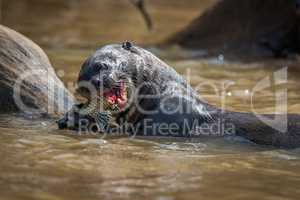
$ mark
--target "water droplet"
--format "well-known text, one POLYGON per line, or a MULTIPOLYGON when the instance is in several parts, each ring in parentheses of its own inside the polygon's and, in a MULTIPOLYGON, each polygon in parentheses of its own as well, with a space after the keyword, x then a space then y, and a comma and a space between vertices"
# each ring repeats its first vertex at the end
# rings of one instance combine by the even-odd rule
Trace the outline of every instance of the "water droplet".
POLYGON ((223 62, 224 60, 224 56, 225 55, 221 54, 218 56, 218 60, 223 62))
POLYGON ((64 70, 59 70, 58 69, 57 74, 59 77, 64 77, 65 75, 65 74, 64 70))

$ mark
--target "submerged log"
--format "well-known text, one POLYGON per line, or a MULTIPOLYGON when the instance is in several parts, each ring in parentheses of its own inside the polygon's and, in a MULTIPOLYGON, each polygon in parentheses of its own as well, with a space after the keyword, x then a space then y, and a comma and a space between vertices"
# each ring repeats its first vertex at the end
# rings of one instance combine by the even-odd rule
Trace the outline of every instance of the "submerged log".
POLYGON ((6 27, 0 25, 0 113, 20 112, 32 115, 46 115, 52 117, 63 114, 70 109, 73 103, 73 98, 56 75, 54 70, 51 65, 48 58, 41 48, 40 48, 33 42, 22 35, 6 27))
POLYGON ((269 53, 281 54, 284 51, 299 51, 300 32, 298 30, 300 25, 298 0, 223 0, 217 2, 215 5, 193 21, 185 28, 169 38, 166 43, 169 44, 177 44, 185 48, 207 49, 211 54, 218 53, 229 53, 249 55, 254 54, 262 55, 264 53, 268 53, 264 50, 269 50, 269 53))
POLYGON ((145 5, 145 1, 143 0, 130 0, 131 3, 136 6, 137 10, 138 9, 142 16, 146 24, 149 31, 151 31, 153 27, 153 25, 151 17, 148 12, 145 5))

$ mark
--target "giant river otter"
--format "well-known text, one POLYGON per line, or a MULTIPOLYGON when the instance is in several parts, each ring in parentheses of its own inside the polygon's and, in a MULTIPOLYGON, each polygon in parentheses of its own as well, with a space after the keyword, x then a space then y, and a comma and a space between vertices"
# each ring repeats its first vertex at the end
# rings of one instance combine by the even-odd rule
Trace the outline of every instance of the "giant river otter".
MULTIPOLYGON (((254 114, 225 111, 210 105, 198 98, 198 94, 193 90, 183 77, 179 75, 176 71, 151 53, 141 48, 134 46, 131 43, 127 42, 123 44, 109 45, 99 49, 89 58, 84 63, 79 75, 78 83, 83 86, 78 88, 78 93, 85 97, 89 106, 81 105, 72 110, 58 123, 61 128, 81 129, 92 130, 88 128, 88 124, 99 125, 103 128, 110 122, 109 118, 113 118, 116 123, 121 127, 118 131, 123 131, 131 135, 191 137, 208 136, 212 137, 216 136, 237 135, 242 136, 260 144, 266 144, 284 147, 297 147, 300 143, 300 116, 296 115, 264 115, 264 117, 269 118, 277 117, 283 128, 281 131, 280 126, 271 127, 259 120, 254 114), (102 109, 97 106, 97 102, 105 102, 105 106, 101 105, 102 109), (284 117, 288 118, 285 131, 284 127, 284 117), (104 117, 108 110, 110 110, 111 116, 104 117)), ((109 127, 103 131, 110 132, 109 127)))
MULTIPOLYGON (((151 53, 128 42, 123 44, 109 45, 99 49, 84 63, 79 75, 77 93, 86 98, 87 102, 71 107, 74 103, 73 98, 63 86, 55 74, 45 54, 33 43, 21 35, 0 25, 0 64, 1 72, 0 76, 1 106, 0 110, 8 112, 22 112, 26 115, 35 115, 51 117, 57 117, 63 113, 67 113, 58 123, 60 128, 67 128, 80 130, 88 128, 93 124, 101 127, 100 131, 120 130, 131 135, 139 135, 189 137, 238 135, 260 144, 291 148, 300 147, 300 116, 292 114, 287 115, 288 123, 285 131, 283 122, 281 126, 270 126, 259 120, 253 113, 241 113, 222 110, 211 105, 198 98, 198 94, 189 86, 185 79, 174 70, 151 53), (24 76, 21 80, 19 77, 29 73, 30 76, 24 76), (20 98, 25 105, 19 103, 20 98)), ((264 117, 276 117, 284 121, 284 115, 264 115, 264 117)))

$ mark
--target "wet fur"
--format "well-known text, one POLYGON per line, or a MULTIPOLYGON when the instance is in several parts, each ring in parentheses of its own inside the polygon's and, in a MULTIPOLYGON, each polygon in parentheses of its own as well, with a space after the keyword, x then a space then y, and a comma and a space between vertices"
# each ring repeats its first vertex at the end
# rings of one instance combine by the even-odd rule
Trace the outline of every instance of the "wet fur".
MULTIPOLYGON (((149 52, 141 48, 134 46, 128 49, 121 45, 108 45, 96 51, 87 61, 83 66, 79 76, 79 80, 90 80, 90 78, 101 72, 93 72, 93 67, 98 63, 109 65, 111 69, 109 73, 114 72, 125 74, 131 80, 135 87, 144 84, 144 87, 140 93, 134 93, 138 96, 144 94, 155 94, 154 87, 159 86, 158 91, 161 95, 154 99, 139 99, 139 102, 143 109, 152 110, 157 110, 158 112, 154 114, 143 114, 133 105, 123 112, 115 116, 118 123, 121 126, 127 123, 134 124, 136 130, 130 134, 146 135, 156 135, 186 137, 195 137, 192 133, 184 128, 186 121, 190 127, 196 121, 200 122, 200 125, 204 123, 211 124, 222 120, 235 125, 235 135, 244 137, 256 143, 266 145, 273 145, 279 147, 292 148, 300 146, 300 115, 288 115, 288 132, 282 133, 268 126, 262 122, 252 113, 244 113, 225 111, 210 105, 199 98, 198 95, 176 71, 165 63, 149 52), (155 125, 164 123, 167 124, 177 123, 180 127, 174 135, 167 132, 161 134, 155 129, 155 125), (180 105, 181 112, 175 112, 171 114, 166 113, 161 110, 161 106, 171 109, 180 105), (143 125, 147 122, 147 127, 143 125), (165 97, 169 100, 164 101, 165 97), (149 119, 152 121, 148 124, 149 119)), ((274 115, 264 115, 268 117, 274 117, 274 115)))

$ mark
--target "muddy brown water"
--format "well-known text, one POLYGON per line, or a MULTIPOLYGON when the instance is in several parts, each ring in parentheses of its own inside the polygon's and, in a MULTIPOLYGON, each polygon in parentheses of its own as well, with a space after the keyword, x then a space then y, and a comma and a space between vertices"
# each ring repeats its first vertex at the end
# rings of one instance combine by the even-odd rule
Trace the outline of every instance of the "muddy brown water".
MULTIPOLYGON (((141 138, 109 138, 77 136, 73 131, 58 131, 53 121, 37 119, 26 120, 16 116, 0 116, 0 199, 43 199, 48 200, 71 199, 149 199, 162 200, 185 199, 229 199, 300 199, 300 149, 287 150, 255 145, 236 137, 209 139, 141 138)), ((7 9, 2 18, 3 23, 22 32, 43 46, 58 73, 71 91, 82 62, 98 45, 130 39, 140 44, 151 44, 160 40, 183 26, 203 9, 210 6, 212 1, 190 1, 190 5, 173 1, 149 1, 149 9, 155 18, 156 26, 153 32, 148 33, 133 7, 124 0, 118 4, 114 1, 48 1, 42 2, 30 0, 26 1, 2 1, 7 9), (28 13, 25 18, 21 13, 28 13), (13 8, 17 10, 11 14, 13 8), (165 13, 160 9, 166 9, 165 13)), ((299 73, 295 59, 285 60, 266 60, 255 63, 230 62, 222 57, 207 59, 196 58, 206 51, 188 51, 173 47, 166 50, 162 50, 148 46, 149 49, 167 62, 183 75, 191 74, 189 79, 194 87, 201 85, 199 92, 203 98, 214 105, 223 106, 227 109, 252 112, 250 94, 258 83, 266 77, 272 77, 275 72, 288 66, 288 82, 282 86, 271 86, 255 94, 253 100, 254 110, 259 113, 276 113, 275 91, 288 88, 288 112, 300 113, 299 73), (224 106, 220 98, 222 85, 230 80, 233 84, 223 93, 225 101, 224 106)))

